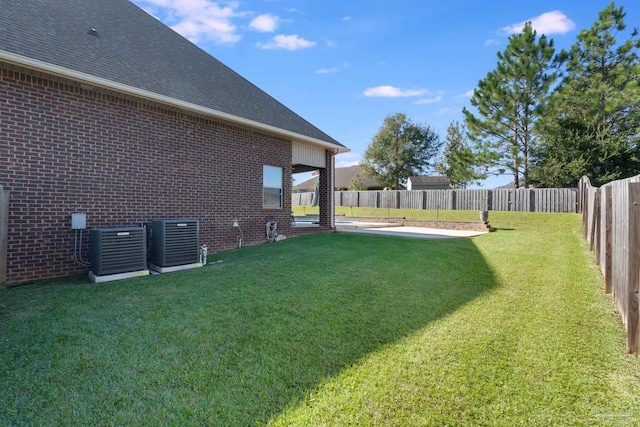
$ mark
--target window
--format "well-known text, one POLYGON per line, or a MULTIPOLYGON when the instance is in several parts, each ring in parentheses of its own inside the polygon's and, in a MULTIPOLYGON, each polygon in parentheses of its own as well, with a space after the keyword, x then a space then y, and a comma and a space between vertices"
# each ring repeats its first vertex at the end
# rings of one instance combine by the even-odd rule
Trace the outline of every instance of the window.
POLYGON ((264 165, 263 168, 263 208, 282 208, 283 171, 281 167, 268 166, 264 165))

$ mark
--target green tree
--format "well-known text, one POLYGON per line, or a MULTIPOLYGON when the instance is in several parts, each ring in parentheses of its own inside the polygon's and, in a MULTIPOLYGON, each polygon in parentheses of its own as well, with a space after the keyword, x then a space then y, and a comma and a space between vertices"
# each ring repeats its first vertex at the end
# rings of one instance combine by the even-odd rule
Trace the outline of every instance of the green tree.
POLYGON ((462 124, 454 120, 450 124, 447 130, 446 142, 441 157, 435 166, 435 170, 449 178, 452 188, 466 189, 469 184, 475 183, 486 177, 478 169, 475 163, 475 157, 466 136, 466 127, 462 124))
POLYGON ((360 174, 356 174, 351 180, 348 186, 348 190, 351 191, 362 191, 367 190, 367 186, 363 183, 359 175, 360 174))
POLYGON ((396 188, 405 184, 408 177, 426 173, 433 167, 432 160, 441 148, 441 143, 438 135, 427 125, 422 125, 411 121, 404 113, 396 113, 386 117, 382 126, 373 138, 363 156, 362 169, 367 176, 378 179, 383 185, 396 188))
POLYGON ((574 186, 582 175, 588 175, 594 185, 601 185, 612 180, 624 178, 640 173, 640 88, 638 84, 640 69, 638 54, 640 43, 637 30, 633 30, 627 40, 619 45, 615 36, 625 29, 623 7, 616 8, 614 2, 610 4, 600 12, 597 20, 590 29, 581 31, 569 52, 562 51, 558 57, 565 69, 565 77, 551 98, 550 106, 544 120, 539 123, 537 130, 544 141, 537 149, 532 178, 536 184, 543 186, 574 186))
POLYGON ((548 39, 543 35, 539 37, 528 22, 521 33, 510 36, 508 44, 504 51, 498 53, 498 63, 496 69, 489 72, 485 78, 480 81, 471 99, 471 104, 477 109, 477 115, 463 109, 470 137, 475 144, 474 151, 480 164, 484 165, 485 171, 501 169, 509 170, 513 175, 516 187, 523 183, 527 186, 531 157, 530 152, 537 139, 532 129, 536 121, 543 113, 551 86, 557 78, 557 73, 552 69, 554 52, 553 41, 548 39))

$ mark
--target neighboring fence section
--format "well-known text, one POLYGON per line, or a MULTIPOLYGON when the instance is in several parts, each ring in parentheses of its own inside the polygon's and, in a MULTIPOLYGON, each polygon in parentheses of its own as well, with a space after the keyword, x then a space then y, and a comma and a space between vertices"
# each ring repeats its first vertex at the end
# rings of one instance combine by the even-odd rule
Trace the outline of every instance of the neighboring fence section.
POLYGON ((579 182, 579 208, 582 213, 585 236, 595 254, 596 261, 600 266, 604 279, 605 292, 611 292, 627 332, 627 352, 636 354, 639 350, 640 336, 639 295, 640 289, 640 175, 628 179, 611 182, 599 188, 591 186, 588 178, 584 177, 579 182))
MULTIPOLYGON (((566 212, 573 213, 577 212, 577 189, 573 188, 566 189, 543 189, 449 190, 377 191, 340 191, 335 193, 335 206, 381 208, 440 210, 483 210, 533 212, 566 212)), ((311 205, 312 193, 298 193, 292 195, 292 205, 311 205)))
POLYGON ((314 192, 307 192, 305 193, 293 193, 292 196, 292 205, 305 206, 310 206, 312 203, 313 196, 314 192))

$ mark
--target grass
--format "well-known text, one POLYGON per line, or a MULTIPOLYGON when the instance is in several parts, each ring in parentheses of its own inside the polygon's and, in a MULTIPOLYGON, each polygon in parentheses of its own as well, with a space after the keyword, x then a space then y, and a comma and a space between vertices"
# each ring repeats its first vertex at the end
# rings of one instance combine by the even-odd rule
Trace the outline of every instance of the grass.
POLYGON ((640 425, 640 364, 637 357, 625 355, 625 333, 582 240, 579 216, 568 214, 526 214, 490 212, 490 220, 497 232, 472 239, 420 240, 353 234, 319 234, 214 255, 212 264, 200 269, 89 286, 83 278, 0 290, 0 425, 266 425, 282 426, 531 425, 640 425))

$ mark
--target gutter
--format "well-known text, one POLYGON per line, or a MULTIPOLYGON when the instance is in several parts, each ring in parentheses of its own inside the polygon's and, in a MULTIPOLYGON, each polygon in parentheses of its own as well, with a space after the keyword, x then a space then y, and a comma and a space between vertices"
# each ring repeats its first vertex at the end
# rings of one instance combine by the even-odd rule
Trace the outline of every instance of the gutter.
POLYGON ((233 122, 239 124, 284 136, 296 140, 333 150, 337 153, 345 153, 351 151, 348 148, 325 141, 290 131, 205 107, 195 104, 116 82, 35 59, 5 51, 0 50, 0 60, 60 77, 73 79, 81 83, 92 85, 138 97, 163 104, 233 122))

